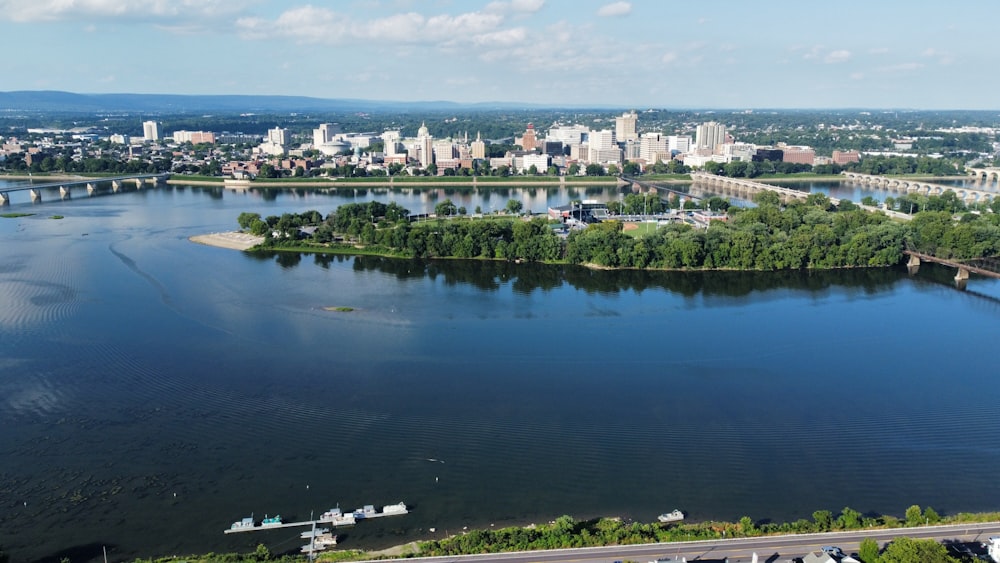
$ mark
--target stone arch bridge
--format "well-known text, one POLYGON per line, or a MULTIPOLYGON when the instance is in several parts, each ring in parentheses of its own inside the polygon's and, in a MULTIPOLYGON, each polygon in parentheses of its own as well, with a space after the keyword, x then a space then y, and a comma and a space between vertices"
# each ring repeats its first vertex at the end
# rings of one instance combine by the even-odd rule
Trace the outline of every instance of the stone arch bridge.
POLYGON ((954 192, 965 204, 983 203, 987 204, 992 202, 994 198, 1000 197, 1000 192, 959 186, 952 186, 937 184, 925 181, 850 172, 842 172, 846 179, 852 182, 885 190, 903 193, 917 193, 927 196, 934 195, 939 196, 948 191, 954 192))

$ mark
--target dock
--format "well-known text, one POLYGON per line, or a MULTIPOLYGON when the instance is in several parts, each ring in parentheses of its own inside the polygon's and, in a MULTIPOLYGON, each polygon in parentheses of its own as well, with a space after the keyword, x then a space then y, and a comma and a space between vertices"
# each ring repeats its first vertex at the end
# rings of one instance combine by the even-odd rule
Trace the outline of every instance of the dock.
POLYGON ((390 516, 396 516, 408 514, 408 509, 403 502, 397 504, 384 506, 381 512, 377 512, 373 505, 367 505, 352 512, 342 513, 339 508, 333 509, 321 515, 319 519, 284 523, 271 523, 258 525, 252 518, 245 518, 235 523, 228 529, 224 530, 225 534, 272 530, 287 528, 326 525, 335 527, 356 525, 357 521, 390 516))

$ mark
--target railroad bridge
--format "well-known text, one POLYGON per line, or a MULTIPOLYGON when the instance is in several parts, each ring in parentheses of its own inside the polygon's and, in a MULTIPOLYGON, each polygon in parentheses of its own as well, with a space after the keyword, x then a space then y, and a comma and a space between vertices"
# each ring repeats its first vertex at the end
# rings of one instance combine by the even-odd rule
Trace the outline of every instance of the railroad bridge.
POLYGON ((67 180, 55 182, 35 183, 19 186, 7 187, 0 191, 0 206, 9 205, 10 201, 9 193, 17 191, 29 191, 32 202, 39 202, 42 198, 41 194, 43 189, 58 188, 61 200, 71 197, 71 189, 84 187, 91 196, 98 188, 98 184, 109 183, 113 192, 118 192, 125 183, 134 183, 138 190, 147 184, 154 186, 170 177, 170 173, 161 173, 159 174, 137 174, 98 178, 85 178, 77 180, 67 180))
POLYGON ((864 185, 902 193, 917 193, 927 196, 934 195, 939 196, 948 191, 954 192, 965 204, 990 203, 995 198, 1000 197, 1000 192, 959 186, 951 186, 933 183, 925 181, 850 172, 842 172, 847 180, 864 185))

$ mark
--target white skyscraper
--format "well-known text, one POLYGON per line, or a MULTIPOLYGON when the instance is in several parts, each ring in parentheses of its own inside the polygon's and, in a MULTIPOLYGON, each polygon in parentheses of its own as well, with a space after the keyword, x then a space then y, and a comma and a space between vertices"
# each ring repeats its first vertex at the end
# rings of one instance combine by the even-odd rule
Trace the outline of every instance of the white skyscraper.
POLYGON ((637 118, 637 114, 633 111, 615 118, 615 127, 616 141, 620 143, 626 142, 630 140, 634 141, 638 139, 636 130, 637 118))
POLYGON ((697 149, 709 149, 714 151, 718 145, 723 144, 726 139, 726 127, 716 122, 709 122, 698 126, 696 130, 696 135, 695 144, 697 149))
POLYGON ((268 130, 268 142, 278 145, 284 146, 288 145, 289 133, 287 129, 276 127, 273 129, 268 130))
POLYGON ((400 132, 396 129, 391 131, 385 131, 381 136, 384 146, 383 153, 387 156, 393 156, 397 154, 397 144, 400 139, 400 132))
POLYGON ((145 121, 143 124, 143 136, 145 141, 156 141, 160 140, 159 126, 158 122, 154 121, 145 121))
POLYGON ((639 150, 639 158, 650 164, 654 163, 658 160, 667 162, 670 158, 670 152, 667 137, 659 133, 645 133, 641 136, 639 150))

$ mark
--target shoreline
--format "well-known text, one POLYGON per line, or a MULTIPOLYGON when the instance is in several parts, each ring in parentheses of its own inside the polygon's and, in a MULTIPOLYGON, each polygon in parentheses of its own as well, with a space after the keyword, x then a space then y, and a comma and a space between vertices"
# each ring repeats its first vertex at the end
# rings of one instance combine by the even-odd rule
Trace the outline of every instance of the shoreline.
POLYGON ((238 231, 229 231, 231 232, 213 233, 201 235, 196 235, 188 237, 188 241, 198 244, 215 247, 242 251, 246 251, 262 242, 265 238, 238 231))

